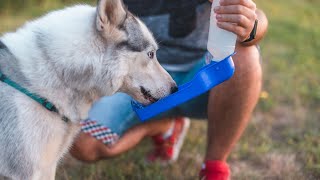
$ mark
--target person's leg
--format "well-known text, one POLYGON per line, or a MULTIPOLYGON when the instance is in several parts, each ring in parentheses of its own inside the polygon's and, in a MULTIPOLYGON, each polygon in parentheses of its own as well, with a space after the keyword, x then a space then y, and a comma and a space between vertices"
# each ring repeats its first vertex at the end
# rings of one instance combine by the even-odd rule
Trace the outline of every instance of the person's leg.
MULTIPOLYGON (((237 54, 233 56, 235 67, 235 73, 231 79, 212 89, 209 93, 209 97, 205 94, 179 106, 175 111, 175 115, 201 118, 205 118, 207 113, 208 119, 208 137, 207 152, 204 160, 213 160, 226 161, 227 158, 234 145, 240 137, 248 123, 252 112, 257 102, 260 93, 262 77, 260 59, 260 54, 256 46, 245 47, 241 46, 237 46, 236 50, 237 54), (205 109, 207 105, 207 112, 205 109)), ((194 67, 195 72, 202 66, 200 61, 198 65, 194 67)), ((191 77, 195 73, 189 73, 191 77)), ((161 125, 161 121, 159 121, 159 126, 161 125)), ((186 80, 190 79, 188 76, 186 80)))
MULTIPOLYGON (((175 134, 174 141, 179 142, 183 142, 183 139, 189 125, 188 119, 184 118, 174 118, 179 115, 179 109, 174 109, 157 117, 158 121, 150 121, 146 123, 140 123, 131 107, 131 98, 127 95, 120 93, 110 97, 106 97, 94 104, 93 108, 89 111, 89 117, 87 122, 82 123, 82 130, 71 149, 71 154, 80 161, 93 162, 102 159, 115 156, 129 150, 139 143, 144 137, 151 137, 157 135, 166 135, 171 126, 176 133, 175 134), (98 130, 108 128, 108 132, 102 132, 98 130)), ((171 73, 176 82, 180 84, 192 77, 195 72, 201 67, 204 61, 201 61, 193 71, 194 72, 171 73)), ((182 147, 175 144, 173 146, 176 151, 178 151, 175 147, 182 147)), ((176 153, 172 153, 170 157, 174 158, 176 153)), ((202 109, 206 109, 204 105, 202 109)))
POLYGON ((153 121, 137 125, 129 129, 112 145, 108 145, 103 143, 103 141, 97 139, 97 137, 93 137, 92 135, 87 133, 81 132, 75 141, 70 151, 71 154, 77 159, 86 162, 94 162, 99 160, 116 156, 127 151, 131 149, 135 146, 145 137, 152 136, 165 133, 170 127, 172 123, 171 119, 163 120, 153 121))
MULTIPOLYGON (((132 98, 125 94, 121 93, 118 93, 112 96, 105 97, 95 103, 89 113, 88 120, 81 123, 82 131, 75 141, 70 151, 73 156, 79 160, 89 162, 93 162, 102 159, 115 156, 129 150, 139 143, 144 137, 153 136, 166 133, 170 128, 176 124, 176 120, 170 119, 167 113, 156 119, 162 119, 159 121, 150 121, 142 124, 131 107, 131 102, 132 98)), ((171 110, 169 114, 175 115, 176 114, 175 110, 171 110)), ((176 81, 179 81, 180 76, 176 76, 176 81)))
POLYGON ((254 46, 247 47, 237 46, 236 50, 237 54, 233 56, 233 58, 235 65, 235 73, 231 79, 210 91, 208 107, 208 142, 205 160, 216 160, 225 161, 236 143, 239 139, 248 123, 249 119, 258 99, 261 87, 262 76, 258 49, 254 46))
MULTIPOLYGON (((131 127, 140 123, 131 107, 131 97, 122 93, 118 93, 112 96, 105 97, 96 102, 91 109, 88 116, 88 120, 81 122, 81 131, 75 141, 70 151, 73 156, 79 160, 90 162, 98 160, 101 158, 111 157, 117 153, 113 151, 109 148, 112 144, 116 144, 125 132, 131 127)), ((133 139, 140 136, 142 134, 140 132, 134 131, 138 134, 131 138, 133 139)), ((121 148, 127 148, 125 146, 121 148)))
MULTIPOLYGON (((209 119, 208 132, 208 146, 206 159, 225 160, 232 148, 234 144, 239 138, 244 128, 247 124, 250 115, 256 103, 260 89, 261 83, 261 68, 259 62, 259 54, 255 46, 243 48, 237 48, 237 54, 233 57, 235 62, 236 70, 234 77, 229 81, 224 83, 210 92, 208 112, 209 119)), ((138 144, 143 137, 150 136, 157 134, 162 134, 166 132, 171 125, 170 119, 165 120, 163 119, 160 121, 149 121, 151 123, 141 124, 130 129, 121 137, 117 143, 110 147, 105 145, 91 136, 83 134, 80 135, 73 148, 72 152, 78 159, 86 161, 93 161, 114 156, 128 150, 138 144), (90 142, 91 146, 87 146, 85 142, 90 142)), ((174 114, 180 116, 192 116, 201 117, 205 114, 206 100, 207 96, 203 95, 195 100, 181 106, 174 114), (195 109, 200 112, 194 112, 195 109)), ((113 125, 119 126, 119 121, 115 120, 113 125)), ((130 119, 130 123, 124 121, 126 125, 135 122, 130 119)), ((117 115, 116 119, 120 119, 117 115)), ((123 128, 121 131, 127 129, 123 128)), ((121 106, 120 109, 125 107, 121 106)))

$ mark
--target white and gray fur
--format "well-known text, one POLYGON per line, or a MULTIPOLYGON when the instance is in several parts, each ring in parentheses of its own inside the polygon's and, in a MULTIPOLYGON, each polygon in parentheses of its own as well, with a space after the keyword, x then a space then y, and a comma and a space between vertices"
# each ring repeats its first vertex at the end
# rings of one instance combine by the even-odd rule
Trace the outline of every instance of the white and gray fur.
POLYGON ((175 89, 176 85, 167 72, 161 67, 156 58, 152 53, 157 51, 158 47, 152 35, 144 24, 140 20, 125 9, 120 0, 100 0, 97 8, 84 5, 72 7, 50 13, 43 17, 28 23, 13 33, 8 33, 0 38, 4 48, 0 49, 0 70, 11 79, 34 93, 46 98, 56 106, 60 113, 70 118, 71 122, 67 123, 61 120, 61 115, 47 110, 35 101, 4 83, 0 81, 0 174, 13 179, 35 180, 40 179, 54 179, 57 164, 65 153, 80 129, 78 124, 80 120, 85 119, 93 102, 105 95, 111 95, 119 91, 127 93, 141 103, 148 104, 168 95, 175 89))

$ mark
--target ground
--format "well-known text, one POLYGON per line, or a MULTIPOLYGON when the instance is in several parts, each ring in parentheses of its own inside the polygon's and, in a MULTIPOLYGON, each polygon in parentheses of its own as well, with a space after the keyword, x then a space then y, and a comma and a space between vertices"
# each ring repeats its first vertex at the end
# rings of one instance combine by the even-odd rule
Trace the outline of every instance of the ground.
MULTIPOLYGON (((320 51, 320 21, 319 0, 279 0, 256 0, 258 7, 264 10, 270 20, 269 33, 261 44, 264 83, 259 103, 253 115, 252 120, 241 140, 237 145, 229 159, 231 166, 233 179, 275 179, 295 179, 299 180, 320 179, 320 125, 318 121, 320 117, 320 51)), ((57 174, 57 179, 65 180, 74 179, 98 180, 103 179, 180 179, 196 179, 204 154, 206 138, 206 121, 194 120, 184 145, 178 162, 169 166, 149 165, 144 162, 144 156, 150 147, 150 142, 146 139, 135 149, 116 158, 101 161, 95 164, 83 164, 67 156, 59 168, 57 174)), ((58 8, 80 1, 72 0, 23 0, 12 1, 8 6, 8 0, 0 0, 0 33, 15 29, 26 21, 43 14, 49 10, 58 8)), ((95 1, 85 1, 95 3, 95 1)))

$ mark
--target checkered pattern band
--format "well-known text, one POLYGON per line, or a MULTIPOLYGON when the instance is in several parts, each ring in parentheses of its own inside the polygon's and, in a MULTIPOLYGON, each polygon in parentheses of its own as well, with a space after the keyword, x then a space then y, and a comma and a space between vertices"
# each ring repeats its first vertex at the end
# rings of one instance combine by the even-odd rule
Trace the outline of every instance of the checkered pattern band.
POLYGON ((80 123, 81 125, 81 129, 83 132, 88 134, 103 142, 105 144, 114 144, 119 138, 119 136, 110 129, 100 124, 95 121, 91 120, 85 120, 80 123))

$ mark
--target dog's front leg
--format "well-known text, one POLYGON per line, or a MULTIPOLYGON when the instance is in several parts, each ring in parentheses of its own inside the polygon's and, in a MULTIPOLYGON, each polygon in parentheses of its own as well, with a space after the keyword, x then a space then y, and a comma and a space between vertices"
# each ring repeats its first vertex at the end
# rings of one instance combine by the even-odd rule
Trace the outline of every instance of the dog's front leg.
POLYGON ((47 177, 49 177, 46 179, 51 180, 55 180, 56 170, 57 164, 56 164, 49 170, 48 175, 47 177))
POLYGON ((42 171, 41 176, 39 179, 40 180, 55 180, 56 170, 57 164, 54 166, 53 166, 50 168, 46 170, 42 171))

